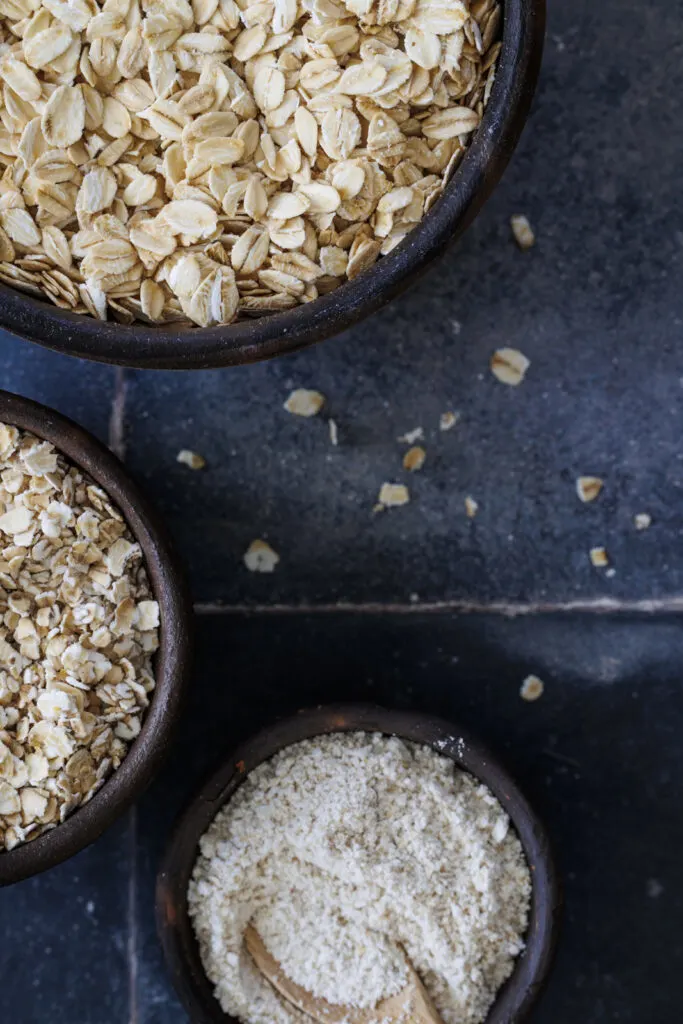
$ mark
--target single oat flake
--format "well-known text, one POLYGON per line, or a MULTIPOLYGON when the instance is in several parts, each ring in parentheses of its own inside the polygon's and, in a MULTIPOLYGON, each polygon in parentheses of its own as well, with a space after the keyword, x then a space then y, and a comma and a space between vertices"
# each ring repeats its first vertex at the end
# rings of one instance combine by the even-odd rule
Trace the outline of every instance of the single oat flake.
POLYGON ((257 539, 252 542, 243 557, 244 563, 249 571, 259 573, 273 573, 280 560, 280 556, 265 540, 257 539))
POLYGON ((192 470, 199 470, 205 467, 206 461, 201 455, 191 450, 183 449, 178 452, 176 459, 177 462, 185 465, 192 470))
POLYGON ((410 502, 410 496, 408 488, 402 484, 383 483, 379 493, 377 508, 381 509, 385 508, 398 507, 405 505, 410 502))
POLYGON ((505 347, 496 351, 491 359, 490 367, 493 374, 499 381, 507 385, 517 386, 523 382, 531 361, 518 350, 505 347))
POLYGON ((330 419, 328 422, 330 441, 333 446, 338 446, 339 441, 338 438, 338 427, 336 422, 334 419, 330 419))
POLYGON ((284 404, 284 408, 291 414, 306 418, 314 417, 318 414, 324 405, 325 399, 323 395, 317 391, 300 388, 293 391, 289 396, 284 404))
POLYGON ((465 508, 467 517, 471 519, 475 518, 477 514, 479 509, 479 505, 477 501, 470 496, 466 496, 465 501, 465 508))
POLYGON ((407 471, 414 472, 419 470, 423 467, 426 457, 426 453, 425 449, 419 446, 413 446, 405 454, 403 458, 403 466, 407 471))
POLYGON ((639 513, 634 516, 634 523, 636 530, 641 531, 647 530, 652 525, 652 517, 647 513, 639 513))
POLYGON ((576 484, 576 488, 578 496, 582 502, 587 503, 594 501, 599 495, 603 488, 604 482, 601 478, 590 476, 582 476, 577 479, 576 484))
POLYGON ((523 682, 520 691, 520 695, 522 699, 528 702, 532 702, 537 700, 543 695, 544 689, 544 683, 537 675, 528 675, 523 682))
POLYGON ((516 215, 511 217, 511 227, 514 238, 521 250, 526 251, 532 248, 535 244, 536 240, 534 232, 527 217, 523 215, 516 215))
POLYGON ((595 547, 590 550, 590 560, 593 566, 597 568, 606 568, 609 564, 609 558, 605 548, 603 547, 595 547))
POLYGON ((460 415, 459 413, 451 411, 447 411, 440 416, 439 427, 440 431, 445 432, 453 429, 459 421, 460 415))

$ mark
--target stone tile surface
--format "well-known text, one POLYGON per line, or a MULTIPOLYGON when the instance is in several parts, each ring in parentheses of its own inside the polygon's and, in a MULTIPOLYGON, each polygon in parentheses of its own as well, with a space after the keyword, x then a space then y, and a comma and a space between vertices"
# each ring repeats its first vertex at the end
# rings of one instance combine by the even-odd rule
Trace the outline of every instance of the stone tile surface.
POLYGON ((543 601, 680 595, 683 582, 681 550, 683 467, 678 428, 683 410, 683 300, 679 286, 683 237, 677 163, 682 138, 677 96, 683 83, 679 3, 627 4, 617 0, 564 4, 552 1, 545 68, 534 112, 513 165, 480 218, 442 264, 388 309, 336 339, 278 362, 231 371, 189 374, 131 373, 128 398, 129 458, 167 513, 191 568, 197 599, 234 602, 406 601, 413 592, 423 599, 543 601), (518 390, 498 384, 487 371, 491 353, 503 344, 519 348, 532 360, 528 378, 518 390), (283 557, 274 578, 249 577, 240 562, 243 551, 255 536, 266 536, 283 557), (289 417, 281 405, 293 386, 317 387, 329 398, 324 414, 314 422, 289 417), (427 463, 420 474, 404 474, 397 437, 419 424, 426 432, 427 463), (371 511, 384 480, 408 482, 412 504, 377 517, 371 511), (539 234, 537 249, 520 254, 509 236, 508 217, 519 211, 527 213, 539 234), (580 473, 604 476, 605 494, 591 507, 580 505, 573 488, 580 473), (193 447, 208 458, 207 470, 195 474, 173 463, 179 447, 193 447), (598 544, 608 547, 617 574, 611 579, 591 568, 587 551, 598 544), (446 435, 436 429, 441 412, 461 410, 461 424, 446 435), (636 535, 631 518, 643 510, 654 517, 650 533, 636 535), (473 523, 464 514, 464 497, 474 495, 481 509, 473 523), (339 448, 329 445, 326 415, 339 423, 339 448))
POLYGON ((402 615, 242 615, 202 617, 198 635, 198 661, 187 714, 166 769, 141 802, 138 813, 138 1024, 179 1024, 186 1020, 165 979, 153 922, 153 878, 173 819, 206 775, 240 741, 277 717, 307 706, 338 700, 366 701, 440 714, 470 729, 500 754, 545 820, 554 841, 565 886, 566 911, 559 958, 547 992, 533 1018, 535 1024, 675 1023, 679 1010, 678 979, 683 968, 683 942, 680 936, 683 902, 678 879, 683 836, 679 784, 683 761, 678 735, 683 727, 683 697, 678 666, 683 650, 679 619, 564 614, 507 618, 496 615, 455 616, 417 613, 402 615), (523 703, 519 695, 520 681, 532 670, 546 681, 546 693, 536 704, 523 703))

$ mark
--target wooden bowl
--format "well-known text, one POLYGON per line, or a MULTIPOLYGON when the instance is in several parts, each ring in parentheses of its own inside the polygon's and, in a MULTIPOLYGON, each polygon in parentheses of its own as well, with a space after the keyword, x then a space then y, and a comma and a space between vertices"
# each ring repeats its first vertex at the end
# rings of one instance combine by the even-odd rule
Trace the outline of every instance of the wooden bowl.
POLYGON ((443 195, 405 241, 364 274, 316 301, 276 314, 228 326, 200 329, 103 322, 64 310, 0 284, 0 326, 20 336, 65 353, 99 361, 146 368, 195 369, 250 363, 296 350, 340 332, 382 307, 413 283, 471 223, 495 187, 511 157, 526 122, 541 63, 545 22, 545 0, 504 0, 503 47, 493 90, 480 126, 465 157, 443 195))
POLYGON ((487 785, 506 810, 521 840, 533 877, 531 916, 524 951, 490 1011, 485 1024, 517 1024, 526 1018, 549 973, 557 938, 560 904, 559 888, 549 842, 541 822, 503 766, 475 740, 457 726, 445 720, 418 713, 394 711, 367 705, 339 705, 307 710, 267 728, 238 748, 210 779, 180 818, 165 854, 157 880, 156 907, 158 932, 173 983, 193 1024, 239 1024, 236 1018, 225 1014, 213 994, 213 986, 205 974, 187 908, 186 891, 198 852, 198 843, 219 810, 231 797, 249 772, 287 746, 318 735, 350 731, 380 732, 430 746, 487 785))
POLYGON ((184 575, 169 542, 164 525, 121 463, 107 448, 81 427, 53 410, 36 402, 0 390, 0 421, 22 428, 51 443, 104 489, 124 516, 131 531, 142 550, 154 597, 159 602, 161 621, 160 647, 155 657, 156 686, 142 728, 118 770, 113 773, 94 797, 51 831, 10 851, 0 852, 0 886, 13 883, 55 866, 93 842, 138 797, 157 771, 167 748, 170 735, 179 713, 182 694, 190 668, 192 608, 184 575))

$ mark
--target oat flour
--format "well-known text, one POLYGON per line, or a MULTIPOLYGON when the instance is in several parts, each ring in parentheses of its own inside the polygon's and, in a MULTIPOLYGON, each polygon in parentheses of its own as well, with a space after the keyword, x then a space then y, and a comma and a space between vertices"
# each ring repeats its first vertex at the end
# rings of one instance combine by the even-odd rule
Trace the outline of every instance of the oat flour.
POLYGON ((224 1009, 249 1024, 306 1024, 310 1019, 286 1004, 260 975, 243 945, 244 930, 251 920, 289 977, 315 995, 336 1003, 369 1008, 407 983, 403 949, 417 969, 446 1024, 476 1024, 483 1021, 498 989, 512 972, 513 960, 523 948, 531 884, 522 846, 493 793, 431 749, 376 734, 353 733, 321 737, 291 746, 251 773, 202 838, 188 897, 204 965, 224 1009))

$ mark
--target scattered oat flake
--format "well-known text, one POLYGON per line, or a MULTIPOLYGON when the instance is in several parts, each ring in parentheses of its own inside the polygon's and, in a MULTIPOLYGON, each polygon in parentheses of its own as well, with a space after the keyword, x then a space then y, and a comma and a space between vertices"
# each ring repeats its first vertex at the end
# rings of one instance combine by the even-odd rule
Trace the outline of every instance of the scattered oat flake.
POLYGON ((284 404, 284 408, 291 414, 307 418, 317 415, 323 407, 325 400, 324 396, 318 391, 300 388, 293 391, 284 404))
POLYGON ((378 505, 382 508, 396 507, 406 505, 410 500, 410 496, 408 488, 402 484, 383 483, 378 498, 378 505))
POLYGON ((648 513, 639 513, 634 516, 634 523, 636 530, 641 531, 647 530, 651 526, 652 518, 648 513))
POLYGON ((201 455, 191 450, 183 449, 178 452, 176 459, 177 462, 185 465, 193 470, 199 470, 205 467, 206 461, 201 455))
POLYGON ((606 568, 609 564, 609 557, 604 547, 595 547, 590 550, 590 559, 593 566, 597 568, 606 568))
POLYGON ((405 454, 403 460, 403 465, 406 470, 413 472, 420 470, 424 464, 426 457, 426 453, 425 449, 419 446, 413 446, 405 454))
POLYGON ((456 425, 460 418, 460 414, 452 411, 447 411, 441 415, 439 423, 439 429, 443 432, 451 430, 456 425))
POLYGON ((532 702, 537 700, 543 695, 544 689, 544 683, 540 678, 534 675, 528 675, 523 682, 520 691, 520 695, 522 699, 528 702, 532 702))
POLYGON ((419 426, 399 437, 398 441, 402 443, 413 445, 415 442, 424 438, 424 432, 423 428, 419 426))
POLYGON ((335 420, 330 419, 328 424, 329 428, 330 441, 333 446, 338 446, 338 430, 337 425, 335 420))
POLYGON ((576 482, 576 488, 578 496, 582 502, 587 503, 594 501, 603 489, 604 482, 601 478, 590 476, 580 476, 576 482))
POLYGON ((473 519, 477 514, 479 507, 478 502, 470 496, 466 496, 465 501, 465 506, 466 514, 469 518, 473 519))
POLYGON ((259 573, 272 573, 275 569, 281 558, 265 540, 257 539, 252 542, 244 555, 243 559, 246 566, 249 571, 259 573))
POLYGON ((529 359, 516 349, 505 347, 496 351, 492 356, 490 366, 495 377, 504 384, 517 387, 524 379, 530 364, 529 359))
POLYGON ((535 244, 536 240, 534 232, 527 217, 523 215, 516 215, 511 217, 511 226, 513 235, 520 249, 526 251, 532 248, 535 244))

